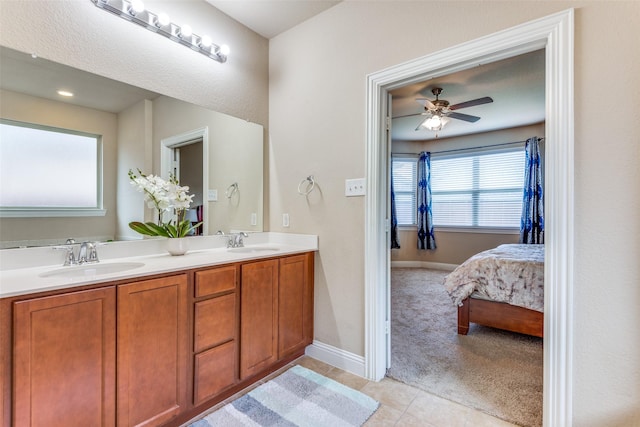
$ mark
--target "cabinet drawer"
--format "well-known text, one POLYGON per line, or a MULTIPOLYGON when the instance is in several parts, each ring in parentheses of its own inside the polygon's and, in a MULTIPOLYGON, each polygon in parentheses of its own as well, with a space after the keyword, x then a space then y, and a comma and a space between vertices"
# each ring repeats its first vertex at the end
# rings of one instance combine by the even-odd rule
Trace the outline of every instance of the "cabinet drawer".
POLYGON ((227 291, 235 290, 237 279, 236 281, 237 271, 236 266, 230 266, 195 272, 195 297, 197 298, 227 291))
POLYGON ((194 400, 194 405, 197 405, 214 396, 227 387, 233 385, 236 381, 236 342, 232 341, 198 354, 195 357, 194 400))
POLYGON ((235 338, 236 334, 236 294, 234 293, 195 303, 195 312, 194 351, 198 352, 204 349, 217 345, 235 338))

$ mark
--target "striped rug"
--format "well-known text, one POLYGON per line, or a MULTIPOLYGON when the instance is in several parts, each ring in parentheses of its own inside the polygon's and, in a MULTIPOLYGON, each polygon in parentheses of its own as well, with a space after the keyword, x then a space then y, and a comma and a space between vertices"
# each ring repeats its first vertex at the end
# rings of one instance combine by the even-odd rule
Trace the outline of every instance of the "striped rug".
POLYGON ((378 409, 379 403, 370 397, 303 367, 296 365, 277 377, 271 380, 209 415, 193 423, 188 427, 199 427, 222 426, 227 427, 240 426, 317 427, 360 426, 378 409))

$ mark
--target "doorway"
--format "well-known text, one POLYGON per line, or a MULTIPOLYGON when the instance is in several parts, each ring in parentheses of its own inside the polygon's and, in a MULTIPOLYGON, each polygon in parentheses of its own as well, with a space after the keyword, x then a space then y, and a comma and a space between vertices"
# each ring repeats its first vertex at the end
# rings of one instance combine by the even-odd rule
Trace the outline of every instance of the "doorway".
POLYGON ((386 137, 388 102, 388 92, 392 89, 472 67, 478 64, 496 61, 539 49, 546 49, 546 81, 545 88, 546 108, 546 173, 548 206, 546 216, 550 225, 547 231, 545 263, 545 291, 544 406, 543 425, 572 425, 571 402, 571 363, 573 258, 573 9, 565 11, 512 28, 369 75, 367 81, 367 177, 369 190, 366 201, 365 226, 365 370, 368 379, 379 380, 385 375, 388 359, 387 334, 389 323, 389 301, 388 278, 390 266, 389 251, 389 219, 387 207, 389 171, 388 160, 389 146, 386 137))
MULTIPOLYGON (((189 187, 189 194, 193 195, 192 202, 186 216, 193 224, 195 224, 202 221, 203 201, 204 200, 203 191, 202 139, 191 141, 188 144, 173 148, 174 156, 174 175, 178 180, 181 186, 185 186, 189 187)), ((198 227, 193 231, 193 235, 202 235, 202 227, 198 227)))
POLYGON ((201 128, 161 140, 161 176, 167 178, 171 173, 175 176, 182 186, 189 186, 189 193, 194 195, 187 217, 194 223, 199 222, 204 223, 194 231, 198 235, 208 235, 208 205, 204 202, 208 193, 208 167, 209 163, 208 150, 208 128, 201 128))
POLYGON ((390 250, 390 341, 387 377, 415 386, 430 393, 515 423, 542 426, 543 351, 542 338, 517 335, 491 328, 474 325, 468 336, 456 336, 458 311, 443 285, 444 279, 454 267, 475 255, 503 244, 517 244, 522 208, 522 188, 524 179, 525 141, 532 136, 544 136, 545 50, 531 52, 392 90, 392 126, 391 157, 398 227, 395 232, 400 247, 390 250), (418 234, 416 207, 417 173, 420 152, 430 152, 433 218, 437 250, 417 250, 418 234), (462 102, 462 116, 454 116, 438 132, 415 127, 425 120, 423 99, 434 99, 428 95, 435 86, 446 94, 441 102, 455 105, 462 102), (458 164, 444 173, 442 167, 458 164), (481 191, 489 185, 492 193, 481 191), (485 102, 478 107, 473 100, 485 102))

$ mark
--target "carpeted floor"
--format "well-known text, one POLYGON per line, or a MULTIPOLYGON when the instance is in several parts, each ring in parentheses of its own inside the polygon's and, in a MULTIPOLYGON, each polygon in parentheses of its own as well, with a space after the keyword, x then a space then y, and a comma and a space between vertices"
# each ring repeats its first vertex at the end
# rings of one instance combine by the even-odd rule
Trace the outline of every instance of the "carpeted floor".
POLYGON ((189 427, 211 427, 218 426, 231 427, 254 426, 303 427, 331 426, 340 427, 360 427, 377 410, 379 403, 370 397, 364 394, 306 368, 297 365, 214 412, 192 423, 189 427))
POLYGON ((543 360, 543 343, 541 339, 480 326, 472 324, 468 336, 457 335, 457 310, 446 293, 442 284, 446 271, 413 268, 393 268, 391 274, 391 367, 388 373, 390 377, 445 398, 482 411, 518 425, 527 426, 542 426, 543 360))

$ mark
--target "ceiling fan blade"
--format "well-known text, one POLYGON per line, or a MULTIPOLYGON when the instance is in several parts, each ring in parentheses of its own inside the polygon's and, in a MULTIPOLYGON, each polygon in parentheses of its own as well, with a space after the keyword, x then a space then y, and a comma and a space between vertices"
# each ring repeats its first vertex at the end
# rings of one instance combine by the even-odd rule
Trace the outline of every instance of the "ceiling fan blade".
POLYGON ((436 107, 432 102, 432 101, 426 98, 416 98, 416 101, 422 104, 423 104, 426 109, 432 109, 432 110, 436 109, 436 107))
POLYGON ((446 115, 447 117, 461 120, 473 123, 477 122, 481 118, 479 117, 455 112, 451 112, 446 115))
POLYGON ((480 98, 460 103, 450 106, 449 105, 449 109, 453 111, 458 109, 471 107, 473 106, 485 104, 494 102, 492 101, 494 100, 490 97, 482 97, 484 98, 480 98))
POLYGON ((415 129, 415 131, 423 130, 426 129, 421 126, 426 122, 426 120, 430 119, 430 117, 429 117, 427 117, 419 123, 419 124, 415 129))

